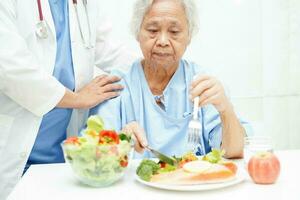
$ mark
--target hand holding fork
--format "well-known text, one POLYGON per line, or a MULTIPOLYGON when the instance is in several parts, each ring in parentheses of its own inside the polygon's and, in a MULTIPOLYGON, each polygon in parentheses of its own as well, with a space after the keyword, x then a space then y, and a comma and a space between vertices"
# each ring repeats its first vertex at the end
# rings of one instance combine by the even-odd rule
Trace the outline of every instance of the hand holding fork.
POLYGON ((205 155, 205 148, 203 139, 203 135, 202 124, 198 118, 198 113, 199 107, 198 109, 199 103, 199 96, 198 96, 194 99, 193 118, 189 123, 188 128, 187 147, 189 151, 193 151, 198 150, 201 155, 205 155))

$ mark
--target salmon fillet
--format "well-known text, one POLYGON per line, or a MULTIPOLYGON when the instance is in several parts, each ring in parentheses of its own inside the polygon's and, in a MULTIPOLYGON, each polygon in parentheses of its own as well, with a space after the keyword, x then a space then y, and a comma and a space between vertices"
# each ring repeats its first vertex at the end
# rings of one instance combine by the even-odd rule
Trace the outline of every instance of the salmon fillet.
POLYGON ((150 181, 164 184, 177 185, 188 185, 218 182, 222 182, 228 180, 230 180, 234 178, 236 173, 236 169, 232 170, 224 165, 218 164, 213 164, 212 166, 207 169, 201 172, 188 172, 181 168, 171 172, 153 175, 150 181))

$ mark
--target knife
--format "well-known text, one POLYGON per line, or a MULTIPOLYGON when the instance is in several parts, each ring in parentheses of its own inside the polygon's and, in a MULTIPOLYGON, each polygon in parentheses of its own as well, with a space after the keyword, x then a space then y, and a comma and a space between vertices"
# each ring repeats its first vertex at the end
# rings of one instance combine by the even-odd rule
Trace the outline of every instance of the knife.
POLYGON ((174 166, 176 163, 177 165, 177 160, 175 158, 171 157, 168 156, 158 151, 153 149, 148 146, 144 147, 148 150, 154 155, 161 161, 174 166))

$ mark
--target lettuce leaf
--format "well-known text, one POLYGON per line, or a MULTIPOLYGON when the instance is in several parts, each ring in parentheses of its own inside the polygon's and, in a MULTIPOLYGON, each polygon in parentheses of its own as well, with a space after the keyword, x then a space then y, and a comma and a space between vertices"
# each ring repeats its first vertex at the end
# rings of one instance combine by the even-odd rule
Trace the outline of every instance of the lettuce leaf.
POLYGON ((97 132, 98 133, 104 129, 104 123, 102 119, 98 116, 97 115, 93 115, 89 117, 87 121, 87 129, 89 130, 93 130, 97 132))
POLYGON ((212 151, 204 156, 202 160, 207 161, 211 163, 217 163, 221 161, 222 161, 222 157, 224 156, 225 152, 224 150, 212 149, 212 151))

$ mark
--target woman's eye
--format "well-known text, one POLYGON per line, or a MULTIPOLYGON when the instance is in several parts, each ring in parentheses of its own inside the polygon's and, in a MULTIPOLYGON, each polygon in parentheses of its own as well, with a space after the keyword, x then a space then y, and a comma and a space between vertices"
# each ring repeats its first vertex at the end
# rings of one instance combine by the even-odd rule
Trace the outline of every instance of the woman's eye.
POLYGON ((151 33, 156 33, 159 32, 155 29, 149 29, 148 31, 151 33))
POLYGON ((178 34, 180 32, 178 31, 169 31, 173 34, 178 34))

